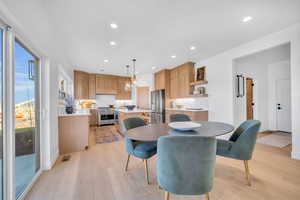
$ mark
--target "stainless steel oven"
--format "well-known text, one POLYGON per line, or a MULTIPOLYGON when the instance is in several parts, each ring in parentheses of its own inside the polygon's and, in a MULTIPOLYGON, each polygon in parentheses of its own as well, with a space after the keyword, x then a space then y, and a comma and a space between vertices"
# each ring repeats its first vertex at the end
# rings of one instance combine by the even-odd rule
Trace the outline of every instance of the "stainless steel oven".
POLYGON ((99 127, 101 125, 114 124, 116 122, 117 118, 117 116, 114 110, 108 107, 99 107, 97 110, 97 119, 99 127))

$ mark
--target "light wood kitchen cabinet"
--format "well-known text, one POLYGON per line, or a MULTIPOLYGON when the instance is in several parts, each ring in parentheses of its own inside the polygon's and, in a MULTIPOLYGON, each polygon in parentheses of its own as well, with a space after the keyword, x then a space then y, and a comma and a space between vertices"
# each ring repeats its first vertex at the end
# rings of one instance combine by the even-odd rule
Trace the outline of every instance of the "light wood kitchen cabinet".
POLYGON ((126 84, 130 84, 131 83, 131 79, 128 77, 121 77, 121 76, 117 78, 118 80, 118 88, 116 98, 118 100, 130 100, 131 98, 131 90, 128 91, 126 90, 125 89, 126 84))
POLYGON ((89 74, 85 72, 79 71, 74 71, 74 93, 75 99, 88 99, 89 97, 89 74))
POLYGON ((83 115, 79 116, 60 116, 58 121, 59 129, 59 151, 60 155, 66 154, 68 153, 77 152, 85 150, 88 146, 89 126, 89 116, 87 115, 83 115))
POLYGON ((89 74, 89 99, 95 99, 96 97, 96 75, 94 74, 89 74))
POLYGON ((117 76, 109 75, 101 75, 97 74, 96 77, 96 94, 113 94, 111 95, 117 94, 117 89, 118 81, 117 76))
POLYGON ((172 69, 170 72, 170 98, 174 99, 177 98, 183 98, 188 97, 190 96, 192 92, 192 88, 190 84, 190 83, 194 81, 194 63, 190 62, 184 64, 172 69))
POLYGON ((165 69, 160 71, 154 74, 154 78, 155 90, 163 90, 161 89, 169 90, 169 84, 170 86, 169 79, 169 70, 165 69))
POLYGON ((89 125, 92 126, 96 126, 97 124, 97 109, 92 109, 90 110, 89 121, 89 125))
POLYGON ((110 75, 100 74, 91 74, 84 72, 75 70, 74 73, 74 87, 75 99, 95 99, 97 94, 101 94, 116 95, 116 99, 121 100, 130 100, 131 98, 131 91, 126 91, 125 89, 125 85, 129 83, 129 85, 131 81, 130 77, 110 75))
POLYGON ((192 121, 208 121, 208 111, 196 111, 180 110, 166 110, 166 123, 169 123, 170 121, 170 115, 175 114, 184 114, 188 116, 189 116, 192 121))
POLYGON ((173 99, 178 97, 179 95, 179 89, 178 74, 178 70, 179 69, 175 68, 170 71, 170 98, 173 99))

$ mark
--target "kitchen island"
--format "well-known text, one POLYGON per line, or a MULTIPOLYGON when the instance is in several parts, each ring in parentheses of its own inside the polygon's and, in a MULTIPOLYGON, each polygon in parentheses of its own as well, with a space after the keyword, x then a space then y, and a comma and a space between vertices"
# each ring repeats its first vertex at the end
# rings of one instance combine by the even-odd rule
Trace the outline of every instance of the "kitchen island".
POLYGON ((170 121, 170 116, 173 114, 184 114, 188 116, 189 116, 192 121, 208 121, 208 111, 207 109, 203 109, 183 108, 166 108, 166 122, 169 123, 170 121))

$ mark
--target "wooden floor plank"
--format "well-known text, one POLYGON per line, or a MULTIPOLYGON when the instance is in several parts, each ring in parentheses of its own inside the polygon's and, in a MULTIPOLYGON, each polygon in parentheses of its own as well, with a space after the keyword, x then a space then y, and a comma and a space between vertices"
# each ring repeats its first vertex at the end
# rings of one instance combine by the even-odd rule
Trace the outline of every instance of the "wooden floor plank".
MULTIPOLYGON (((150 185, 146 185, 143 162, 140 159, 132 158, 129 165, 128 172, 124 170, 127 157, 123 141, 106 144, 95 144, 93 135, 99 128, 90 131, 90 138, 91 144, 89 149, 83 152, 73 153, 70 161, 64 162, 59 161, 52 170, 43 173, 27 196, 27 200, 103 200, 156 200, 163 199, 163 191, 158 189, 156 178, 156 157, 149 159, 149 171, 150 185)), ((252 160, 249 163, 252 183, 251 187, 247 186, 244 171, 244 167, 243 162, 226 158, 217 157, 217 160, 213 190, 210 195, 212 200, 276 200, 300 200, 300 161, 290 159, 290 151, 286 148, 282 149, 261 144, 257 144, 252 160)), ((171 195, 171 200, 178 200, 205 199, 203 197, 171 195)))

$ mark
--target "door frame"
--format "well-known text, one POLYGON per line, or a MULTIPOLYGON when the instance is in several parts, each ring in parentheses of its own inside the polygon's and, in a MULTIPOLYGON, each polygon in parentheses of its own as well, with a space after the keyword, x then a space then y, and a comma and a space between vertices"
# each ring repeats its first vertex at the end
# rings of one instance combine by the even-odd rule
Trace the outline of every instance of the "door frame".
POLYGON ((247 77, 246 78, 246 85, 245 83, 246 91, 246 120, 252 120, 254 119, 254 104, 255 106, 254 101, 254 82, 253 78, 247 77), (247 80, 248 82, 250 79, 252 86, 251 84, 252 88, 251 86, 252 92, 252 101, 251 105, 248 104, 248 84, 247 80), (251 106, 252 111, 252 115, 251 119, 249 117, 248 119, 249 112, 248 114, 249 109, 248 111, 249 106, 251 106))
POLYGON ((10 26, 0 19, 0 26, 3 30, 3 98, 3 109, 2 113, 3 121, 3 159, 2 163, 3 167, 3 199, 8 200, 16 200, 15 175, 15 94, 14 96, 15 90, 14 83, 15 85, 14 60, 14 43, 16 40, 21 44, 25 46, 27 50, 35 56, 38 60, 38 66, 37 64, 38 72, 37 71, 38 78, 37 89, 38 95, 36 96, 38 104, 36 113, 38 118, 36 125, 39 133, 39 146, 40 144, 39 153, 40 158, 39 163, 40 167, 36 172, 33 178, 23 192, 19 195, 18 200, 23 199, 39 176, 40 176, 42 169, 42 160, 43 162, 41 146, 42 142, 41 132, 42 128, 41 111, 42 106, 41 102, 42 96, 42 81, 41 64, 42 59, 41 55, 32 49, 30 44, 24 40, 25 39, 21 36, 10 26))

